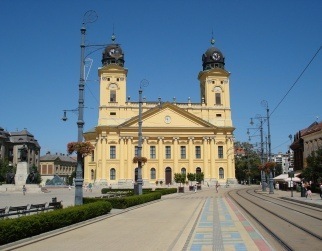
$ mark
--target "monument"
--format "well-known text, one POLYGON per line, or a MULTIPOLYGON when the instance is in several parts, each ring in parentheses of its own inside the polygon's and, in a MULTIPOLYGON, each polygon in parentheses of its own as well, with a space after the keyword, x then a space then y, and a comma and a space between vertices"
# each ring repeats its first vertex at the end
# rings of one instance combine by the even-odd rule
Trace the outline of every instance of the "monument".
POLYGON ((15 185, 17 186, 21 186, 25 185, 29 174, 29 166, 27 161, 28 157, 28 150, 26 146, 24 144, 19 150, 20 154, 19 159, 17 166, 15 177, 15 185))

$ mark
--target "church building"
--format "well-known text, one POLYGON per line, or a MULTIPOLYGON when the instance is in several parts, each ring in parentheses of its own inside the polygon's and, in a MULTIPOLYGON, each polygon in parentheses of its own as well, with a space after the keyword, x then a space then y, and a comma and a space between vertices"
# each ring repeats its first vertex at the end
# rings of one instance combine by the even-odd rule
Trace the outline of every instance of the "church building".
MULTIPOLYGON (((141 156, 147 159, 142 168, 143 187, 148 187, 157 184, 174 184, 174 173, 193 173, 204 172, 204 184, 212 185, 216 183, 236 183, 235 170, 233 133, 234 129, 231 115, 229 79, 230 74, 225 68, 225 59, 223 53, 214 46, 214 42, 212 38, 210 47, 202 56, 202 69, 198 75, 200 94, 200 102, 192 103, 189 99, 187 103, 180 103, 175 100, 168 102, 142 100, 141 104, 142 126, 141 156)), ((84 133, 85 141, 91 142, 94 147, 93 153, 84 158, 84 183, 91 183, 124 187, 130 187, 137 180, 138 166, 133 159, 138 154, 139 108, 139 102, 134 102, 127 98, 127 77, 128 71, 125 67, 125 61, 124 52, 113 36, 112 43, 105 48, 102 58, 102 67, 98 69, 100 84, 100 98, 98 122, 96 127, 84 133)))

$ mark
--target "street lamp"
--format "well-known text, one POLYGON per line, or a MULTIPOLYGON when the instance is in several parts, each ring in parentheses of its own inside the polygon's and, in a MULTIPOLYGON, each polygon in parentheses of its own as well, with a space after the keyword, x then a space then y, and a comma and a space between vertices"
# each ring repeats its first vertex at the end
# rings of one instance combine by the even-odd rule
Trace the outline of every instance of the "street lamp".
MULTIPOLYGON (((64 110, 64 115, 62 119, 63 121, 67 121, 66 111, 78 112, 77 129, 78 127, 78 142, 83 142, 83 128, 85 123, 83 118, 84 112, 84 98, 85 76, 84 68, 85 66, 85 48, 86 24, 95 22, 98 17, 95 11, 90 10, 84 13, 82 26, 80 30, 81 32, 81 42, 80 46, 81 50, 80 65, 80 75, 79 86, 78 91, 79 89, 78 107, 77 109, 69 110, 64 110)), ((84 161, 82 153, 77 152, 77 162, 75 184, 75 205, 83 205, 83 163, 84 161)))
POLYGON ((134 190, 135 194, 140 195, 142 195, 142 186, 143 182, 142 177, 142 102, 143 104, 142 97, 142 92, 143 92, 142 88, 148 86, 149 82, 145 79, 144 79, 140 82, 139 97, 139 113, 138 132, 138 157, 138 172, 137 183, 134 188, 134 190))
MULTIPOLYGON (((261 102, 262 106, 266 108, 266 115, 268 130, 268 160, 270 163, 271 159, 271 143, 270 126, 270 117, 268 103, 266 100, 264 100, 261 102)), ((270 168, 269 179, 269 194, 274 194, 273 177, 275 177, 275 165, 273 168, 273 173, 272 175, 272 171, 270 168)))
MULTIPOLYGON (((259 128, 260 132, 260 136, 261 144, 260 142, 261 148, 260 146, 261 152, 261 164, 263 165, 265 161, 264 160, 264 149, 263 132, 263 118, 262 116, 257 114, 255 117, 255 119, 258 119, 260 123, 260 127, 259 128)), ((262 191, 265 191, 266 188, 265 183, 264 185, 266 179, 265 174, 263 170, 261 170, 261 175, 262 191)), ((253 119, 252 117, 250 123, 252 125, 254 124, 253 119)), ((249 134, 249 129, 248 129, 247 133, 249 134)), ((254 128, 249 128, 251 129, 256 129, 254 128)))

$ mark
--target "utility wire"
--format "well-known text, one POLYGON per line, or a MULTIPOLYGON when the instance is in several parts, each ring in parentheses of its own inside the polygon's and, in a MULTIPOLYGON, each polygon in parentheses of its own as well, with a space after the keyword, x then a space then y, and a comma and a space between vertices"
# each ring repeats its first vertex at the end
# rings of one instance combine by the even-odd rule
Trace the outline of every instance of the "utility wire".
POLYGON ((297 83, 300 79, 304 73, 313 61, 322 48, 322 46, 319 47, 319 48, 312 58, 304 69, 296 80, 291 87, 284 96, 274 109, 270 114, 269 116, 271 116, 279 106, 284 100, 289 93, 297 83))

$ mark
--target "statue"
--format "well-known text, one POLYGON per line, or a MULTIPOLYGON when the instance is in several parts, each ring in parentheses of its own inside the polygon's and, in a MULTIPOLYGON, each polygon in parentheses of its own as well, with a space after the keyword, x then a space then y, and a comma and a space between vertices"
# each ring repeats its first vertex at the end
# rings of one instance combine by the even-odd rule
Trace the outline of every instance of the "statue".
POLYGON ((26 146, 24 144, 23 147, 19 149, 20 153, 20 161, 22 162, 26 162, 27 160, 28 154, 28 150, 26 146))

